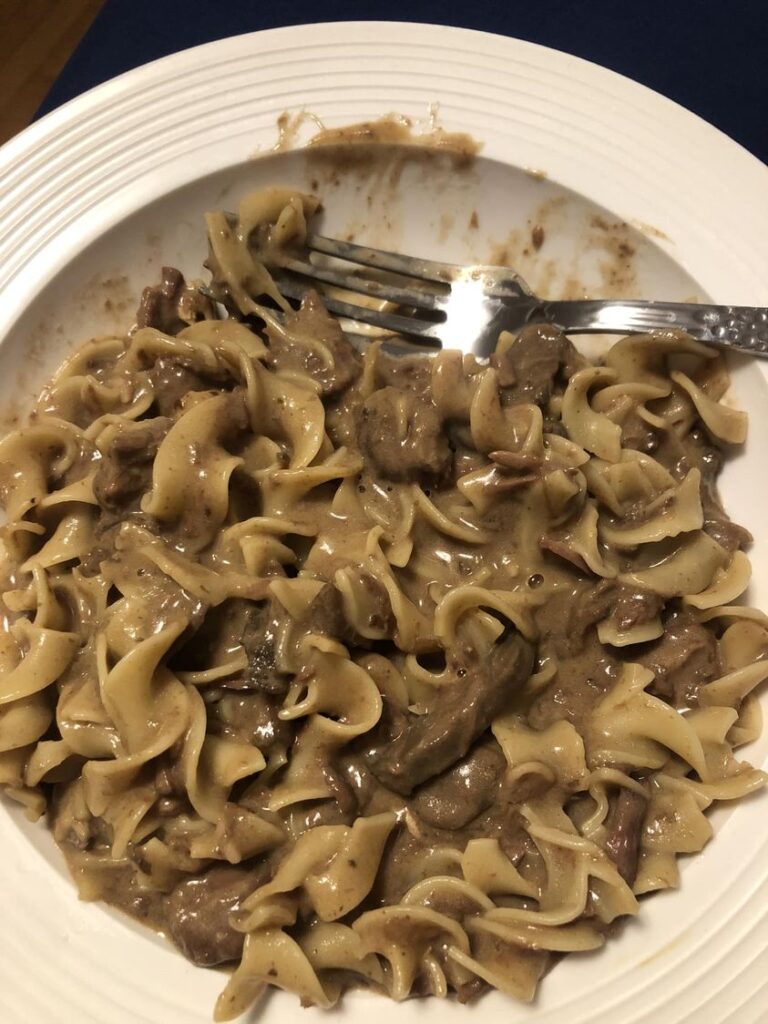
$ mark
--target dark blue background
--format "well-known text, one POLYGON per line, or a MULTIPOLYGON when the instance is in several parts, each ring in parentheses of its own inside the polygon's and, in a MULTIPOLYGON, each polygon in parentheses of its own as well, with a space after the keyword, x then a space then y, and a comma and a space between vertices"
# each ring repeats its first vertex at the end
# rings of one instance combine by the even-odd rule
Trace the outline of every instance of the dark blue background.
POLYGON ((41 114, 108 78, 160 56, 210 40, 254 30, 304 22, 369 19, 438 22, 500 33, 537 42, 592 60, 646 84, 701 115, 768 163, 768 0, 498 0, 446 0, 441 4, 419 0, 398 3, 393 0, 326 0, 320 3, 292 0, 269 4, 256 0, 109 0, 41 107, 41 114))

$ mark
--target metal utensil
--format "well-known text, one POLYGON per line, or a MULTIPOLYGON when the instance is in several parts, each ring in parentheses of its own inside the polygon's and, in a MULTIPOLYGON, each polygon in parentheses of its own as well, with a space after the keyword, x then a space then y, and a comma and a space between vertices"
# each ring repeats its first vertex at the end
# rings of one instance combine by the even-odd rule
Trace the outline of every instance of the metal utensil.
POLYGON ((635 300, 546 300, 534 295, 521 277, 508 268, 481 265, 461 266, 408 256, 312 234, 307 238, 308 258, 281 255, 278 263, 268 265, 281 291, 289 298, 301 299, 308 289, 324 284, 323 299, 328 309, 338 316, 398 334, 429 347, 457 347, 483 357, 492 353, 501 330, 516 331, 528 323, 550 323, 566 333, 597 333, 628 334, 667 329, 680 329, 700 341, 768 358, 768 308, 635 300), (353 296, 337 296, 335 288, 360 295, 364 300, 358 303, 353 296), (315 252, 338 262, 311 262, 315 252), (385 309, 365 304, 364 299, 377 300, 385 309), (384 274, 375 278, 371 270, 384 274))

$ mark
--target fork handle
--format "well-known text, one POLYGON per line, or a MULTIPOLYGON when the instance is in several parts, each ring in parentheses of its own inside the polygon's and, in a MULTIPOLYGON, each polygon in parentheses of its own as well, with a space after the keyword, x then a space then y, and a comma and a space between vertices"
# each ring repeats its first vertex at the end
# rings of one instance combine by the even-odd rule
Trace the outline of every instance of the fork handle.
POLYGON ((768 357, 768 308, 668 302, 649 302, 629 300, 562 300, 542 303, 535 311, 532 320, 541 319, 558 327, 567 333, 639 333, 661 329, 681 329, 699 341, 716 344, 757 356, 768 357))

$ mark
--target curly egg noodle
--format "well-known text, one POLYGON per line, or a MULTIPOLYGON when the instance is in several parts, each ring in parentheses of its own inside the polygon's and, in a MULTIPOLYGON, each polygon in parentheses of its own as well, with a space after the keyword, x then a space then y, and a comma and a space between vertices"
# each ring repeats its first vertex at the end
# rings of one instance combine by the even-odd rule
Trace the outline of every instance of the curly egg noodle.
POLYGON ((295 311, 265 269, 302 242, 317 199, 276 189, 246 197, 236 215, 208 215, 212 304, 169 268, 160 287, 147 289, 132 332, 88 342, 61 368, 24 426, 0 442, 7 629, 0 636, 0 784, 35 819, 45 814, 84 899, 104 899, 167 934, 196 964, 233 964, 215 1019, 234 1019, 269 985, 292 991, 305 1003, 330 1008, 346 988, 366 986, 395 998, 453 993, 466 1002, 489 986, 529 1001, 554 955, 601 947, 617 918, 638 913, 638 896, 679 884, 677 856, 700 851, 710 838, 709 805, 742 797, 764 784, 765 776, 733 755, 762 728, 755 688, 768 676, 768 618, 736 602, 749 582, 748 535, 724 514, 714 487, 723 451, 745 441, 746 417, 721 402, 729 377, 719 354, 673 332, 621 340, 594 366, 550 327, 503 335, 487 364, 449 349, 431 358, 392 358, 375 342, 357 352, 314 293, 295 311))

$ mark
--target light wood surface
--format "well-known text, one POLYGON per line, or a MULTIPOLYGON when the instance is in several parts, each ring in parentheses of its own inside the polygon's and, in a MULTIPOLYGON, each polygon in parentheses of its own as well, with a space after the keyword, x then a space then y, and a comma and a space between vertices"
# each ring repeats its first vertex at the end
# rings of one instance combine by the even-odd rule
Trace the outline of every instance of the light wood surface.
POLYGON ((28 125, 53 83, 103 4, 105 0, 0 0, 0 39, 2 43, 0 62, 0 144, 28 125))

